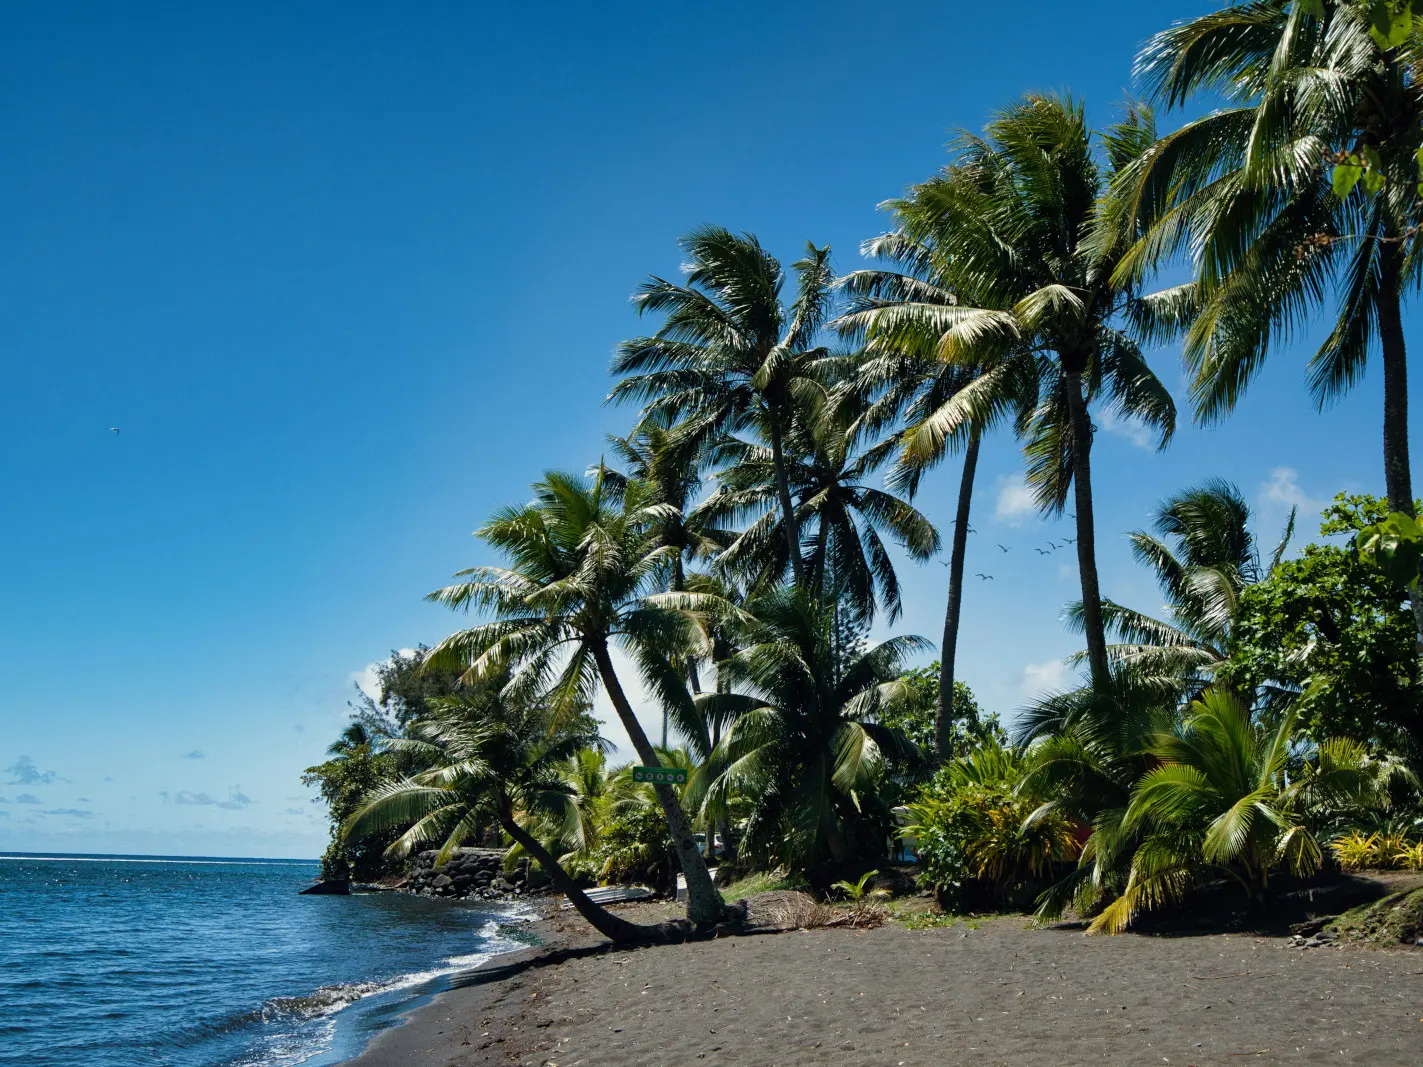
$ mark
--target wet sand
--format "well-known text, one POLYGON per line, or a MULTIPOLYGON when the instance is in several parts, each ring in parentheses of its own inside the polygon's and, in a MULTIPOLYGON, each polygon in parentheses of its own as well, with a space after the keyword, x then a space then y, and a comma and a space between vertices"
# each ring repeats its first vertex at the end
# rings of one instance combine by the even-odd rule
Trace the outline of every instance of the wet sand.
MULTIPOLYGON (((515 954, 413 1013, 407 1024, 380 1036, 350 1067, 627 1067, 680 1064, 734 1067, 995 1065, 1324 1063, 1423 1064, 1423 949, 1289 948, 1287 939, 1234 933, 1179 937, 1086 937, 1076 928, 1027 929, 1023 919, 997 919, 973 930, 963 926, 912 931, 897 925, 866 931, 835 929, 738 937, 628 951, 609 950, 576 921, 556 921, 552 948, 515 954)), ((633 911, 643 922, 660 915, 633 911)))

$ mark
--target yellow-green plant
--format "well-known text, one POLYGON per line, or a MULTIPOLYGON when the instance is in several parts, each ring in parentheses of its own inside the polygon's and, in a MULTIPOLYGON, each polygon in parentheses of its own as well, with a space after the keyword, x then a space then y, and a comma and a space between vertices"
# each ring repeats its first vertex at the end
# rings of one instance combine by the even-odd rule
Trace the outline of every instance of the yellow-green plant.
POLYGON ((833 883, 831 888, 843 894, 846 900, 852 904, 857 904, 863 901, 875 901, 885 899, 891 895, 888 890, 881 888, 868 888, 868 882, 880 872, 876 869, 867 872, 854 882, 843 880, 833 883))
POLYGON ((1423 839, 1410 845, 1405 842, 1394 855, 1394 859, 1398 866, 1411 871, 1423 871, 1423 839))
POLYGON ((1375 855, 1378 838, 1377 833, 1365 835, 1357 829, 1335 839, 1329 846, 1342 870, 1347 871, 1355 871, 1370 866, 1375 855))

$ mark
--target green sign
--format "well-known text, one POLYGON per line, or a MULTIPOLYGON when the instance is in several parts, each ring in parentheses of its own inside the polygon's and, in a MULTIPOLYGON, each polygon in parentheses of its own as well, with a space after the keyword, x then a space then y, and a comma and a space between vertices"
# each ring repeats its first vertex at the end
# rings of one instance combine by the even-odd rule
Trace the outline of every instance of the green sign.
POLYGON ((633 766, 633 778, 635 782, 659 784, 686 784, 688 777, 688 772, 684 768, 633 766))

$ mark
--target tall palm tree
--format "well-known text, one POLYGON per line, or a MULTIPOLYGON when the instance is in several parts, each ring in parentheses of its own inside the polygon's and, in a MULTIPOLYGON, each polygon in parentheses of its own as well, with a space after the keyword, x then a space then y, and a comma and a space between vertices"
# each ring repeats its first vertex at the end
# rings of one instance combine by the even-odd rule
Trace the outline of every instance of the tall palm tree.
MULTIPOLYGON (((1102 605, 1107 630, 1120 642, 1107 647, 1113 665, 1126 668, 1168 692, 1188 693, 1206 686, 1229 657, 1231 634, 1239 611, 1241 595, 1248 586, 1267 578, 1281 559, 1293 534, 1295 509, 1267 562, 1262 564, 1256 540, 1249 528, 1250 510, 1237 487, 1223 480, 1213 479, 1168 498, 1158 506, 1154 523, 1157 535, 1138 530, 1128 535, 1135 558, 1152 570, 1165 597, 1167 618, 1160 619, 1106 599, 1102 605)), ((1068 606, 1069 621, 1081 627, 1081 603, 1068 606)))
POLYGON ((386 853, 400 856, 423 842, 439 842, 436 864, 442 864, 468 839, 481 831, 491 818, 527 853, 534 858, 590 925, 614 942, 626 943, 649 939, 652 932, 606 911, 583 892, 524 821, 564 817, 571 793, 562 773, 567 762, 578 750, 602 745, 596 734, 578 730, 551 730, 547 713, 537 707, 505 699, 494 685, 486 684, 469 700, 436 699, 432 716, 413 724, 410 738, 387 739, 384 744, 417 760, 428 768, 414 775, 376 787, 345 823, 341 833, 349 840, 396 827, 407 828, 386 853))
MULTIPOLYGON (((1402 47, 1383 47, 1371 33, 1366 3, 1326 0, 1313 4, 1253 0, 1180 24, 1152 38, 1138 57, 1137 71, 1156 99, 1178 108, 1200 94, 1227 104, 1164 138, 1120 173, 1112 196, 1119 223, 1142 237, 1117 269, 1120 280, 1137 281, 1159 262, 1189 248, 1195 263, 1195 280, 1175 290, 1180 306, 1196 313, 1184 338, 1196 418, 1209 423, 1231 413, 1273 346, 1287 341, 1335 291, 1335 326, 1309 363, 1309 384, 1320 408, 1339 398, 1360 380, 1375 342, 1383 360, 1383 470, 1390 509, 1415 515, 1409 455, 1406 348, 1401 315, 1402 300, 1417 284, 1420 209, 1417 152, 1423 143, 1423 96, 1417 77, 1423 38, 1415 31, 1402 47), (1370 174, 1341 197, 1335 193, 1326 160, 1337 152, 1367 155, 1370 174)), ((1423 634, 1423 602, 1413 607, 1423 634)))
POLYGON ((634 296, 639 313, 665 313, 665 321, 654 335, 624 342, 612 364, 613 374, 623 376, 610 393, 610 401, 637 400, 647 411, 687 420, 684 433, 701 438, 752 426, 764 434, 771 450, 789 560, 797 582, 804 582, 798 531, 786 472, 785 435, 793 421, 796 396, 829 355, 816 342, 831 305, 832 274, 828 249, 808 244, 806 256, 794 264, 796 296, 788 305, 782 299, 785 271, 751 234, 737 235, 721 227, 705 226, 688 233, 679 243, 689 258, 685 285, 652 276, 634 296))
MULTIPOLYGON (((982 184, 976 169, 948 167, 939 177, 911 188, 907 197, 886 202, 899 228, 865 243, 860 251, 885 265, 850 273, 838 282, 851 297, 851 309, 831 324, 844 335, 864 341, 866 357, 859 372, 859 387, 875 399, 860 417, 860 431, 873 434, 896 426, 900 451, 888 480, 891 486, 914 496, 924 473, 958 449, 963 453, 951 550, 944 625, 941 639, 938 699, 935 720, 935 751, 941 762, 952 757, 956 653, 973 489, 982 439, 992 421, 1006 412, 1000 407, 989 407, 984 425, 958 417, 948 403, 985 369, 940 359, 940 348, 958 317, 961 295, 955 286, 965 280, 954 271, 952 227, 978 209, 982 184), (958 433, 945 432, 945 422, 957 427, 958 433)), ((1017 374, 1003 384, 1023 387, 1018 421, 1027 422, 1037 395, 1034 377, 1017 374)), ((963 295, 967 306, 986 306, 988 300, 963 295)))
POLYGON ((875 786, 887 758, 909 756, 913 747, 898 730, 878 723, 879 711, 908 694, 901 677, 904 658, 929 646, 918 637, 901 636, 852 655, 840 654, 834 608, 800 590, 779 589, 748 602, 744 648, 718 666, 737 691, 701 697, 701 703, 730 722, 725 735, 698 772, 696 784, 705 797, 705 811, 714 818, 739 791, 753 806, 744 844, 764 860, 812 871, 829 862, 841 863, 855 854, 883 846, 883 837, 865 833, 865 818, 876 802, 875 786))
MULTIPOLYGON (((806 587, 828 601, 836 601, 864 622, 872 621, 880 604, 894 620, 901 612, 899 581, 881 533, 891 534, 915 560, 926 560, 939 550, 939 535, 927 518, 903 498, 867 483, 868 477, 884 460, 883 451, 858 449, 853 396, 824 403, 815 415, 797 420, 788 435, 787 475, 798 525, 810 549, 805 559, 806 587)), ((724 525, 754 520, 718 557, 718 567, 749 575, 753 584, 773 582, 786 570, 787 539, 783 535, 783 515, 775 505, 774 457, 768 448, 737 440, 722 446, 718 489, 696 512, 724 525)))
MULTIPOLYGON (((451 635, 434 648, 427 659, 435 668, 459 666, 471 681, 507 666, 517 668, 514 682, 542 689, 559 716, 572 717, 588 705, 600 681, 643 764, 656 767, 660 762, 617 676, 611 653, 616 645, 630 654, 662 700, 686 701, 685 683, 672 662, 695 636, 693 624, 680 608, 697 605, 697 595, 658 593, 660 577, 679 552, 660 542, 655 529, 673 508, 651 501, 646 486, 634 480, 619 494, 606 494, 600 477, 590 484, 574 475, 552 472, 534 486, 534 502, 500 510, 477 535, 509 559, 511 567, 476 567, 456 575, 465 580, 430 594, 429 599, 457 610, 477 609, 493 617, 492 621, 451 635)), ((691 826, 671 785, 656 787, 688 888, 688 917, 697 923, 717 922, 724 908, 696 845, 691 826)))
POLYGON ((999 113, 988 125, 985 137, 960 134, 953 173, 943 176, 942 217, 934 236, 949 270, 946 289, 972 295, 982 307, 942 306, 935 311, 944 326, 936 347, 939 358, 979 372, 934 415, 927 434, 970 433, 1000 412, 1022 411, 1026 391, 1036 395, 1030 412, 1014 421, 1024 444, 1028 481, 1045 511, 1061 512, 1071 496, 1075 504, 1076 542, 1089 663, 1094 684, 1106 688, 1110 676, 1096 562, 1090 453, 1093 436, 1089 405, 1099 401, 1154 428, 1164 449, 1175 427, 1175 407, 1169 393, 1147 365, 1138 342, 1163 309, 1112 278, 1120 258, 1131 245, 1125 237, 1105 237, 1098 222, 1107 180, 1153 143, 1155 130, 1149 114, 1135 109, 1100 135, 1100 152, 1078 102, 1062 97, 1030 95, 999 113))

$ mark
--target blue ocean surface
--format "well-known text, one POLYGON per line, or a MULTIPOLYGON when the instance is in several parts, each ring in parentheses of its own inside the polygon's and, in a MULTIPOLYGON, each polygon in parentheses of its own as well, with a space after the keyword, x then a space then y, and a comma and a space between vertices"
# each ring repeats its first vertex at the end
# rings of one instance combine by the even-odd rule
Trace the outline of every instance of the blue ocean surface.
POLYGON ((448 977, 516 946, 510 925, 532 916, 515 908, 497 912, 450 902, 389 893, 336 896, 298 896, 318 870, 313 862, 68 856, 41 857, 0 854, 0 1064, 30 1067, 320 1067, 355 1056, 369 1038, 419 1001, 447 986, 448 977))

